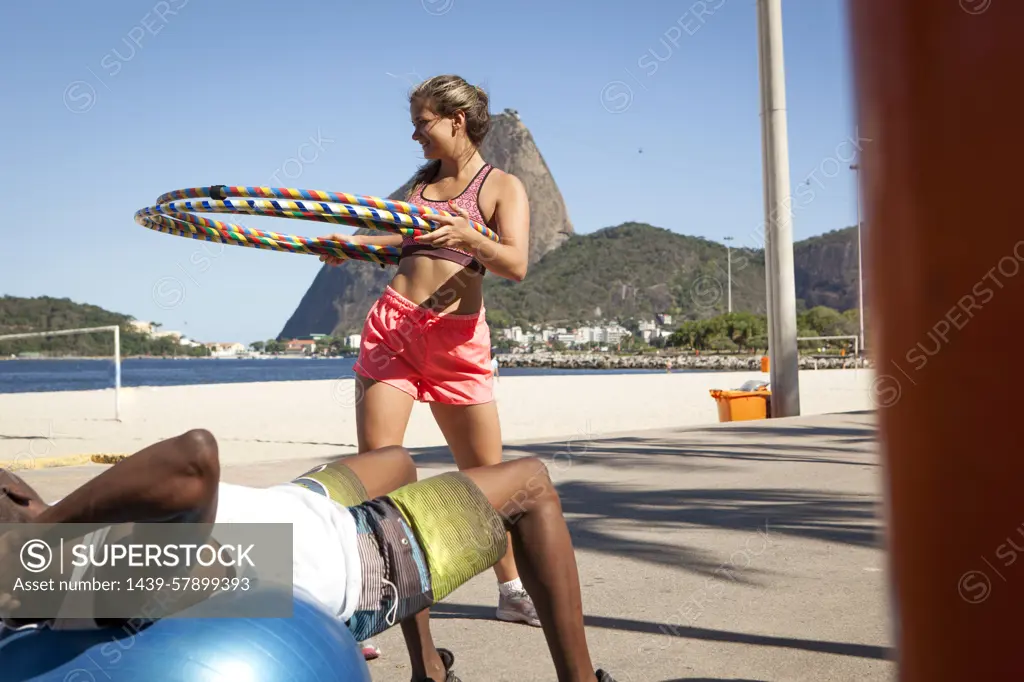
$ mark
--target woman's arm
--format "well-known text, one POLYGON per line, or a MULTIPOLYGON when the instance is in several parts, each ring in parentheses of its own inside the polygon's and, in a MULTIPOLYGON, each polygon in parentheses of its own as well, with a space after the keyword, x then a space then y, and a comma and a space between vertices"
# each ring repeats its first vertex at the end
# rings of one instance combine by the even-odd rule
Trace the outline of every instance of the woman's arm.
POLYGON ((387 246, 400 247, 404 238, 402 234, 375 235, 367 235, 332 235, 330 238, 338 240, 346 240, 359 245, 387 246))
POLYGON ((495 243, 481 236, 481 244, 476 250, 479 259, 490 271, 499 276, 518 282, 524 279, 528 269, 530 219, 528 198, 522 182, 512 174, 501 174, 498 198, 494 217, 500 233, 500 243, 495 243))
MULTIPOLYGON (((387 247, 400 247, 404 238, 402 234, 370 235, 362 235, 332 234, 322 238, 338 241, 348 241, 360 245, 367 245, 387 247)), ((329 265, 336 266, 343 264, 349 259, 345 258, 339 258, 323 254, 319 258, 320 261, 329 265)))

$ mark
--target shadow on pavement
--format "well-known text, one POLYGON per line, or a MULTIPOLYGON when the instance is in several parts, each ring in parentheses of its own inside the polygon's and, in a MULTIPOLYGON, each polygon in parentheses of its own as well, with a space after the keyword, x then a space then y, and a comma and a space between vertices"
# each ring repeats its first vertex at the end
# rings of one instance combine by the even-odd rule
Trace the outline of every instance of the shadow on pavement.
MULTIPOLYGON (((665 481, 679 481, 678 474, 731 469, 753 474, 762 463, 784 462, 876 468, 876 428, 868 413, 849 413, 822 424, 783 420, 772 423, 746 422, 723 428, 713 427, 667 430, 612 438, 529 444, 508 448, 508 459, 526 455, 538 456, 547 466, 558 489, 575 548, 622 556, 708 575, 722 569, 721 557, 683 542, 692 531, 708 529, 748 533, 747 544, 761 547, 777 538, 789 537, 861 547, 880 547, 882 542, 878 494, 791 488, 665 488, 665 481), (613 467, 632 480, 628 483, 595 482, 575 471, 570 481, 567 472, 575 464, 613 467), (662 467, 645 473, 647 467, 662 467)), ((453 465, 448 448, 428 448, 412 452, 418 466, 453 465)), ((750 583, 757 574, 750 568, 730 569, 731 579, 750 583)))
POLYGON ((751 680, 744 678, 741 679, 737 677, 677 677, 670 680, 664 680, 661 682, 767 682, 767 680, 751 680))
POLYGON ((667 546, 632 540, 605 530, 617 530, 613 521, 638 521, 640 528, 659 532, 680 531, 695 527, 759 533, 765 537, 758 542, 771 542, 772 537, 782 535, 864 547, 877 547, 882 542, 876 495, 793 489, 678 489, 646 490, 624 485, 571 481, 557 486, 575 545, 580 548, 619 554, 625 552, 653 560, 662 557, 658 563, 673 564, 687 559, 686 548, 678 545, 678 534, 667 546), (657 556, 641 556, 649 546, 657 556))
MULTIPOLYGON (((663 429, 644 434, 601 437, 590 434, 578 434, 569 438, 517 445, 506 445, 506 457, 536 456, 560 471, 570 464, 598 464, 603 466, 668 467, 677 472, 734 468, 744 462, 769 461, 877 467, 876 447, 877 431, 875 425, 860 413, 850 413, 849 419, 836 426, 823 426, 781 422, 747 422, 722 427, 663 429)), ((419 466, 452 465, 453 459, 448 447, 413 449, 413 456, 419 466)))
POLYGON ((665 680, 662 682, 768 682, 765 680, 756 680, 744 678, 675 678, 670 680, 665 680))
MULTIPOLYGON (((585 626, 631 632, 656 634, 669 638, 673 636, 699 640, 784 648, 838 655, 881 660, 894 660, 891 648, 880 646, 749 634, 704 628, 684 626, 667 626, 646 621, 598 616, 585 616, 585 626)), ((442 602, 430 608, 431 619, 455 618, 493 620, 494 612, 493 607, 442 602)))

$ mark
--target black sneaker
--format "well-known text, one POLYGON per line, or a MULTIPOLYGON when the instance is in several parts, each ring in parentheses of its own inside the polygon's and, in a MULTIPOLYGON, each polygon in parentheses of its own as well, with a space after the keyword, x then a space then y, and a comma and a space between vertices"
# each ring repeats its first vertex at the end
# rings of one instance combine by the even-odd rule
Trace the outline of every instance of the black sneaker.
POLYGON ((612 675, 601 669, 599 669, 595 672, 598 682, 617 682, 610 676, 612 675))
MULTIPOLYGON (((454 664, 455 657, 452 651, 438 647, 437 651, 442 660, 446 673, 443 682, 462 682, 451 670, 454 664)), ((430 678, 425 678, 419 682, 438 682, 430 678)), ((609 678, 609 682, 615 681, 609 678)))

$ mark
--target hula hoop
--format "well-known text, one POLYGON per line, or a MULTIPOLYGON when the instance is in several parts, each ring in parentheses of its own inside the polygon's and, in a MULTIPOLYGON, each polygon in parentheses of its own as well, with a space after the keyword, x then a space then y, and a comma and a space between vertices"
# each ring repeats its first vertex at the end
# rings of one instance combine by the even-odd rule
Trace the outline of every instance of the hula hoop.
MULTIPOLYGON (((231 213, 308 220, 395 232, 407 236, 416 236, 433 231, 435 223, 428 219, 434 215, 450 216, 454 214, 408 203, 369 196, 303 189, 214 185, 206 187, 180 189, 160 195, 153 206, 141 209, 134 214, 134 221, 144 227, 166 234, 249 247, 374 262, 383 266, 398 264, 401 249, 394 247, 357 244, 350 241, 313 238, 264 231, 202 217, 194 213, 231 213)), ((471 227, 492 241, 499 242, 498 236, 485 226, 470 220, 471 227)))

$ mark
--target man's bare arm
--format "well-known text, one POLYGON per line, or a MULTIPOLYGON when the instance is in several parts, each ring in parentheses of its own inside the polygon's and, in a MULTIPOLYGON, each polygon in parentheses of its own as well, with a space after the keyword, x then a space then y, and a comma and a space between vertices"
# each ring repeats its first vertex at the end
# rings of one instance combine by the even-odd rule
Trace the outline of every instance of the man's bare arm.
POLYGON ((220 474, 217 443, 211 433, 197 429, 152 445, 125 459, 83 485, 36 517, 35 522, 46 524, 68 523, 105 525, 123 523, 190 522, 197 523, 212 523, 216 515, 217 492, 220 474))

